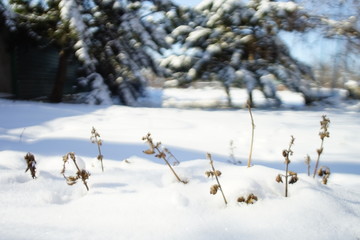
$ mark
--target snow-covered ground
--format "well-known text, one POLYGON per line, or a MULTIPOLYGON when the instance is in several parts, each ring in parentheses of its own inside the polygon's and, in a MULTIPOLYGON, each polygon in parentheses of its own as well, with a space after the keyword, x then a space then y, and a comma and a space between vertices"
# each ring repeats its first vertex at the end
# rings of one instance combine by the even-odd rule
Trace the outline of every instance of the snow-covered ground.
MULTIPOLYGON (((251 139, 251 124, 249 112, 245 109, 224 109, 134 108, 112 105, 98 106, 70 104, 53 104, 18 101, 0 100, 0 239, 195 239, 360 239, 360 156, 359 152, 360 132, 360 119, 359 108, 352 106, 342 109, 307 109, 292 111, 288 109, 276 110, 252 109, 256 124, 252 167, 246 167, 251 139), (327 185, 323 185, 320 178, 307 177, 304 161, 307 154, 311 156, 313 168, 320 142, 319 133, 321 116, 325 114, 330 118, 330 138, 326 138, 320 164, 328 166, 332 172, 327 185), (69 152, 75 152, 78 162, 84 164, 91 175, 88 180, 89 192, 81 182, 69 187, 60 172, 63 164, 62 156, 69 152), (142 139, 150 131, 155 142, 159 141, 172 152, 181 163, 173 167, 180 177, 189 181, 186 185, 178 182, 170 170, 161 159, 142 153, 149 147, 142 139), (298 172, 299 182, 289 186, 289 198, 284 198, 284 184, 275 182, 276 175, 284 173, 285 166, 282 151, 288 147, 291 134, 296 138, 289 170, 298 172), (206 157, 207 152, 212 154, 215 167, 223 173, 219 179, 228 202, 226 207, 220 193, 209 195, 210 187, 217 181, 204 175, 211 167, 206 157), (103 173, 97 158, 97 146, 90 142, 92 126, 101 134, 105 170, 103 173), (25 173, 26 165, 24 158, 27 152, 34 153, 37 163, 37 179, 32 179, 29 172, 25 173), (253 205, 237 204, 237 198, 251 193, 259 198, 253 205), (234 145, 233 154, 243 164, 237 165, 230 163, 230 141, 234 145)), ((162 106, 171 106, 180 101, 195 101, 200 96, 205 103, 214 101, 216 92, 207 91, 207 99, 199 92, 197 96, 184 91, 167 90, 156 95, 166 100, 162 106)), ((297 98, 286 96, 286 102, 301 105, 297 98)))

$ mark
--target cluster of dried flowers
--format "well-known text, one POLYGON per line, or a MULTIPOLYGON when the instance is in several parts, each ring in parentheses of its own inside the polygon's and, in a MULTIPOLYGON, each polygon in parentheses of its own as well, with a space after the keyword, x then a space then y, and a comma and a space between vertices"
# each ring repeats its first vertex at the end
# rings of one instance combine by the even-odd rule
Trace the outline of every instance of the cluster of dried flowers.
POLYGON ((323 153, 323 149, 324 139, 330 137, 330 134, 328 130, 330 122, 330 119, 325 115, 322 116, 322 121, 320 121, 320 130, 319 134, 321 141, 321 145, 319 149, 317 149, 317 158, 316 165, 315 165, 313 177, 315 178, 315 176, 317 172, 318 167, 321 154, 323 153))
POLYGON ((246 197, 246 198, 242 196, 237 199, 238 204, 239 203, 254 204, 257 200, 258 202, 258 197, 252 193, 250 194, 246 197))
POLYGON ((29 169, 31 174, 31 175, 34 180, 36 177, 36 161, 34 155, 31 153, 27 153, 24 158, 26 160, 27 166, 26 170, 25 171, 26 173, 29 169))
POLYGON ((325 166, 326 167, 320 167, 317 172, 318 176, 322 177, 322 181, 324 185, 325 184, 326 185, 330 176, 331 173, 329 168, 325 166))
POLYGON ((218 177, 220 177, 222 173, 218 170, 216 170, 213 164, 213 161, 210 153, 207 153, 207 157, 210 161, 211 168, 213 168, 209 171, 206 171, 205 174, 208 177, 215 177, 217 184, 212 185, 210 188, 210 194, 215 195, 218 191, 219 190, 221 191, 225 204, 227 204, 228 203, 225 196, 218 177))
POLYGON ((279 174, 277 176, 275 180, 279 183, 283 183, 282 177, 283 178, 284 176, 285 180, 285 197, 288 197, 288 184, 293 184, 297 182, 298 180, 297 173, 290 171, 289 170, 289 165, 291 161, 290 160, 290 156, 293 155, 293 150, 292 152, 291 148, 294 144, 295 139, 292 135, 291 138, 290 143, 288 149, 283 150, 283 152, 282 154, 285 159, 285 163, 284 161, 286 167, 285 170, 285 175, 279 174), (290 180, 287 179, 291 176, 290 180))
POLYGON ((66 180, 68 185, 73 185, 77 183, 77 180, 81 179, 87 190, 89 191, 89 188, 86 180, 89 178, 90 174, 89 172, 84 169, 80 169, 76 161, 76 157, 74 152, 70 152, 63 156, 63 168, 61 172, 61 173, 64 177, 66 180), (74 176, 67 176, 65 175, 66 169, 66 164, 69 163, 69 159, 73 160, 73 162, 77 170, 76 175, 74 176))

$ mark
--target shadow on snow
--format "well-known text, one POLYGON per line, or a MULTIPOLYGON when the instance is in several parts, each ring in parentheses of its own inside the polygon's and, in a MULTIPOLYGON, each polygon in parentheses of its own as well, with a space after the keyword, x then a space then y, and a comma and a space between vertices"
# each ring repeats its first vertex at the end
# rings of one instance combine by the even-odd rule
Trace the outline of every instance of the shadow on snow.
MULTIPOLYGON (((35 156, 38 154, 46 156, 59 156, 59 160, 61 160, 63 155, 69 152, 75 152, 76 155, 91 158, 96 158, 98 154, 97 150, 97 146, 89 141, 78 139, 44 139, 39 141, 27 142, 18 142, 7 140, 0 140, 1 150, 17 151, 22 152, 32 152, 35 156)), ((142 152, 148 148, 147 143, 135 143, 107 142, 102 145, 101 150, 104 157, 104 162, 108 159, 119 161, 127 159, 133 156, 137 156, 158 163, 162 163, 164 162, 153 155, 147 155, 142 152)), ((328 162, 320 160, 320 166, 325 165, 329 167, 333 173, 360 174, 360 163, 348 162, 343 161, 339 162, 328 162)), ((169 146, 168 148, 175 157, 181 162, 199 159, 206 159, 206 152, 199 151, 181 148, 174 146, 169 146)), ((254 165, 260 165, 281 170, 284 170, 285 166, 283 160, 269 161, 260 160, 255 158, 252 161, 254 165)), ((303 173, 307 172, 307 166, 302 162, 292 161, 289 166, 290 170, 295 171, 299 173, 303 173)), ((229 162, 229 156, 217 154, 212 154, 214 161, 229 162)), ((239 159, 243 162, 238 166, 246 166, 247 162, 247 159, 239 159)), ((175 159, 169 159, 172 161, 175 159)))

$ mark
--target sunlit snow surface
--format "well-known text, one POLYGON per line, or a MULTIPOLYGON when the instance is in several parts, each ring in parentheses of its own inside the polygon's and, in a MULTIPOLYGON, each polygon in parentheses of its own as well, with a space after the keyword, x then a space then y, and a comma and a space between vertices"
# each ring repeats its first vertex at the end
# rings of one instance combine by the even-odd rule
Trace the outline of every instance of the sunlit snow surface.
MULTIPOLYGON (((111 105, 98 106, 69 104, 53 104, 0 100, 0 239, 215 239, 360 239, 360 167, 359 152, 360 132, 359 107, 354 106, 342 109, 328 109, 324 108, 291 110, 287 108, 280 110, 253 109, 255 128, 253 167, 246 167, 251 137, 251 120, 247 109, 231 109, 141 108, 133 108, 111 105), (311 157, 313 167, 316 156, 316 149, 320 147, 319 129, 321 117, 325 113, 330 119, 330 138, 326 138, 320 164, 330 167, 332 172, 327 186, 322 184, 320 179, 307 176, 304 160, 308 153, 311 157), (88 181, 89 192, 81 182, 69 187, 60 172, 63 164, 62 156, 69 152, 75 152, 78 159, 84 162, 91 175, 88 181), (174 168, 181 178, 190 181, 186 185, 179 183, 163 161, 141 152, 149 147, 141 138, 150 132, 155 142, 159 141, 172 152, 181 163, 174 168), (275 181, 276 175, 284 173, 282 150, 288 147, 291 134, 295 137, 294 153, 291 157, 290 169, 299 173, 299 182, 289 186, 289 198, 284 198, 284 185, 275 181), (211 168, 205 156, 207 152, 212 153, 215 167, 222 172, 220 179, 228 203, 226 207, 220 194, 209 195, 210 186, 216 183, 215 179, 207 178, 204 173, 211 168), (89 141, 92 127, 96 128, 103 141, 102 149, 105 170, 103 173, 97 158, 97 146, 89 141), (27 152, 34 153, 37 163, 37 179, 33 180, 29 172, 25 173, 26 165, 24 157, 27 152), (254 193, 259 199, 254 205, 238 204, 236 198, 254 193), (234 156, 243 163, 237 166, 230 162, 230 140, 234 143, 234 156)), ((191 101, 184 92, 173 90, 157 94, 167 99, 163 104, 170 104, 170 97, 191 101)), ((206 98, 199 93, 191 95, 205 102, 215 98, 206 98)), ((287 101, 300 102, 295 99, 287 97, 287 101)), ((218 94, 209 92, 208 97, 218 94)))

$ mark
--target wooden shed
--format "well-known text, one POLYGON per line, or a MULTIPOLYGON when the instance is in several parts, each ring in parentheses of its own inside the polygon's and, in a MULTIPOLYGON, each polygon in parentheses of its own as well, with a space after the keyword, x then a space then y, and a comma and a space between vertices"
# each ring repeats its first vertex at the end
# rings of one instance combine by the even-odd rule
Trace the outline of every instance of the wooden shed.
MULTIPOLYGON (((54 46, 40 47, 33 44, 29 43, 23 39, 16 39, 2 27, 0 29, 0 93, 10 95, 14 98, 19 99, 34 99, 42 97, 48 97, 51 93, 54 83, 58 65, 58 51, 54 46)), ((75 92, 73 86, 76 84, 78 63, 74 60, 69 60, 66 83, 64 90, 64 94, 67 94, 75 92)))

